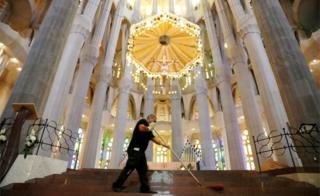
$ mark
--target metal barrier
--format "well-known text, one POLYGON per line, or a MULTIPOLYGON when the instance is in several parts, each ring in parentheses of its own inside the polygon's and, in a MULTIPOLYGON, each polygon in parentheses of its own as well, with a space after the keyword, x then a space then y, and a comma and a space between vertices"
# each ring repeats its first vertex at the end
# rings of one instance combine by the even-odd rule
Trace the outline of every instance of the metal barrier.
MULTIPOLYGON (((69 158, 75 156, 75 163, 73 168, 77 168, 77 162, 79 154, 80 139, 79 138, 77 132, 73 132, 69 129, 66 129, 59 125, 55 122, 47 119, 37 119, 33 121, 26 121, 23 127, 27 127, 25 145, 23 151, 19 153, 25 154, 25 157, 31 154, 38 155, 40 151, 48 151, 54 153, 61 153, 68 154, 69 158)), ((5 118, 0 124, 0 130, 4 131, 7 139, 9 134, 10 134, 13 122, 13 119, 5 118)), ((6 145, 7 141, 3 142, 0 142, 0 158, 2 157, 2 153, 6 145)))
POLYGON ((269 135, 262 133, 256 137, 253 136, 254 145, 258 162, 259 170, 261 171, 260 157, 267 158, 271 158, 275 153, 279 156, 284 156, 285 152, 289 152, 290 157, 294 167, 298 166, 297 165, 294 155, 296 153, 302 152, 308 154, 313 157, 313 161, 319 162, 320 150, 320 132, 319 127, 315 124, 307 124, 305 123, 300 125, 299 129, 294 128, 287 124, 288 129, 283 128, 282 132, 278 135, 276 131, 271 131, 269 135))

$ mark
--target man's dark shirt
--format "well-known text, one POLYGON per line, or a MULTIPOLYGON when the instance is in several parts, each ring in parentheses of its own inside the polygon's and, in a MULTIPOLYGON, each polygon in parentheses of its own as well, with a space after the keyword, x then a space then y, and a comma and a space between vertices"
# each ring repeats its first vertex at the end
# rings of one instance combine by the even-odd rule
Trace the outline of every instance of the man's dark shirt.
POLYGON ((144 124, 142 125, 149 126, 149 124, 146 119, 142 119, 138 121, 134 129, 133 133, 132 138, 128 147, 128 151, 133 150, 135 149, 133 148, 137 148, 141 149, 138 151, 142 152, 145 152, 146 149, 150 140, 155 137, 151 131, 139 131, 139 125, 144 124))

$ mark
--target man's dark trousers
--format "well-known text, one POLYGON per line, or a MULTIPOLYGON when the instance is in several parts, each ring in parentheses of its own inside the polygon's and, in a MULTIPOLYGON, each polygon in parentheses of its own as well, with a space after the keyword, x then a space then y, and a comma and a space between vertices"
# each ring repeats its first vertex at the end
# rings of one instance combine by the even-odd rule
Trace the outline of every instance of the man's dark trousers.
POLYGON ((148 182, 147 171, 147 169, 148 171, 146 158, 144 152, 136 151, 132 150, 128 150, 128 159, 125 168, 121 171, 120 175, 117 180, 113 183, 113 187, 121 187, 124 183, 130 174, 136 169, 138 173, 141 185, 140 190, 142 192, 146 192, 150 191, 150 188, 148 182))

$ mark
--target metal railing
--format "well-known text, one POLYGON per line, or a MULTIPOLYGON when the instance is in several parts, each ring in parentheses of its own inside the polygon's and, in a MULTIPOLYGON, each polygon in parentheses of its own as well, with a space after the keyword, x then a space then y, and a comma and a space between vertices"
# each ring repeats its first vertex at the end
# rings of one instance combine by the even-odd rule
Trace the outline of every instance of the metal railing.
MULTIPOLYGON (((42 152, 47 152, 56 154, 59 153, 66 155, 71 158, 75 155, 75 162, 76 164, 78 159, 79 153, 80 140, 77 133, 58 125, 56 122, 45 119, 37 119, 33 121, 26 121, 22 132, 21 136, 25 136, 27 137, 33 135, 36 139, 28 145, 26 140, 24 148, 21 152, 27 156, 32 154, 37 155, 42 152)), ((5 118, 0 124, 0 130, 5 130, 5 134, 8 139, 9 134, 10 134, 13 122, 13 119, 5 118)), ((0 143, 0 158, 2 157, 2 153, 6 145, 7 141, 0 143)), ((73 168, 76 168, 77 165, 75 164, 73 168)))
POLYGON ((291 127, 288 123, 287 128, 283 128, 282 132, 279 135, 277 131, 272 131, 267 135, 263 133, 259 134, 257 137, 253 136, 254 145, 256 153, 259 169, 261 172, 261 158, 270 158, 276 153, 277 156, 288 156, 284 154, 288 153, 294 167, 298 166, 297 160, 295 156, 296 153, 301 153, 308 154, 309 157, 312 157, 312 159, 307 161, 314 161, 319 163, 320 149, 320 130, 317 124, 301 124, 299 129, 291 127))

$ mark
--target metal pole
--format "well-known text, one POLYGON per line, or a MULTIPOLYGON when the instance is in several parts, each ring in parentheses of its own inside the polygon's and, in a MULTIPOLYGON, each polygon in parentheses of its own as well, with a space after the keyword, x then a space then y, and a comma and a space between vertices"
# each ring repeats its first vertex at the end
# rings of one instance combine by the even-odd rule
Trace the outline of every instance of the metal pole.
MULTIPOLYGON (((291 159, 294 167, 296 167, 295 163, 291 150, 292 144, 289 144, 289 142, 287 136, 289 136, 290 133, 291 135, 290 127, 288 123, 287 124, 289 131, 288 135, 285 130, 285 128, 283 128, 283 129, 285 140, 287 144, 288 149, 290 154, 291 159)), ((281 133, 280 135, 282 135, 281 133)))
POLYGON ((253 135, 252 138, 253 136, 254 145, 256 153, 257 159, 259 170, 259 172, 261 172, 261 168, 260 164, 259 157, 256 145, 255 137, 253 135))
MULTIPOLYGON (((185 165, 177 155, 171 147, 170 149, 171 151, 174 155, 177 160, 179 160, 179 161, 182 165, 188 172, 193 178, 199 186, 203 186, 202 185, 200 182, 190 170, 185 165)), ((167 145, 167 144, 157 131, 154 129, 153 130, 159 137, 163 143, 167 145)))

